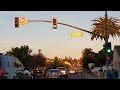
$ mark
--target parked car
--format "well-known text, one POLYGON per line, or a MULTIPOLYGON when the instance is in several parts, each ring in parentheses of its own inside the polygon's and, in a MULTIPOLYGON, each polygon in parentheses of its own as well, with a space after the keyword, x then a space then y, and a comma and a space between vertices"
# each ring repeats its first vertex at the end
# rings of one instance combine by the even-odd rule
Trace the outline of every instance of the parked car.
POLYGON ((66 67, 57 67, 58 70, 59 68, 62 74, 62 76, 66 77, 67 79, 68 77, 68 69, 67 71, 66 67))
POLYGON ((36 79, 40 78, 38 79, 42 78, 40 79, 45 79, 46 77, 46 73, 47 71, 45 67, 37 67, 31 70, 32 78, 34 79, 38 78, 36 79))
POLYGON ((60 79, 62 76, 61 70, 59 69, 49 69, 46 74, 46 78, 48 79, 52 79, 52 78, 56 79, 60 79))
MULTIPOLYGON (((25 69, 24 71, 24 66, 16 56, 15 58, 15 56, 2 53, 0 53, 0 79, 20 79, 18 78, 22 79, 24 77, 24 73, 25 69), (20 76, 18 75, 21 74, 20 76)), ((30 78, 29 75, 26 74, 26 76, 30 78)))

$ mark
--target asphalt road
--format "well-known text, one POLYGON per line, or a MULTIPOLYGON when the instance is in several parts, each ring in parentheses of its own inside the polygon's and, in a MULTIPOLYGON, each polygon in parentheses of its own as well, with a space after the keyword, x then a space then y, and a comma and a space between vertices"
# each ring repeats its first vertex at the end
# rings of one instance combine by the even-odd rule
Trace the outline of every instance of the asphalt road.
POLYGON ((68 78, 63 77, 60 79, 100 79, 96 77, 91 75, 84 72, 79 72, 79 73, 68 75, 68 78))
POLYGON ((78 72, 80 73, 73 74, 68 76, 68 79, 86 79, 84 73, 82 72, 78 72))

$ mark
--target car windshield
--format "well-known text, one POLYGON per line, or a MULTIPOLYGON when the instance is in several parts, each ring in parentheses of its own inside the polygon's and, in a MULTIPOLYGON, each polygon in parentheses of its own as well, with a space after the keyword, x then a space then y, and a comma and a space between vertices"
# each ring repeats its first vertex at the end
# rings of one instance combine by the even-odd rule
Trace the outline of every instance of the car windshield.
POLYGON ((24 66, 20 61, 19 59, 14 57, 15 58, 13 58, 15 62, 14 63, 17 68, 21 67, 25 67, 24 66))
POLYGON ((0 57, 0 67, 8 67, 9 65, 8 61, 6 57, 0 57))

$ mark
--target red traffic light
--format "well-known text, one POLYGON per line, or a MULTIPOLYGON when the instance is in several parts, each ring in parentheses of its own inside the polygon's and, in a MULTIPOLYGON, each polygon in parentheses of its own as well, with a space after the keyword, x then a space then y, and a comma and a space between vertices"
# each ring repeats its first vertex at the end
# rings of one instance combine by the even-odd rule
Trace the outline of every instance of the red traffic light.
POLYGON ((56 22, 56 19, 53 19, 53 24, 56 24, 57 20, 56 22))

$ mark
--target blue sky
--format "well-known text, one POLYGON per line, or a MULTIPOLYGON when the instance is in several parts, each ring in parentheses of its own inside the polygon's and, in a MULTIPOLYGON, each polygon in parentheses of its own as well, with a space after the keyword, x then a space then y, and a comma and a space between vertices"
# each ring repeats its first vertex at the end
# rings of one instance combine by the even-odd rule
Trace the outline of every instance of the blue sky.
MULTIPOLYGON (((31 53, 38 53, 38 49, 41 49, 43 54, 47 57, 49 58, 53 58, 55 56, 59 56, 57 57, 64 58, 65 56, 69 57, 70 56, 73 58, 80 58, 82 54, 80 53, 86 48, 92 48, 94 52, 97 52, 103 48, 104 41, 98 40, 93 40, 93 41, 89 38, 91 37, 90 34, 73 28, 61 25, 58 25, 58 29, 57 30, 53 30, 52 28, 52 24, 51 23, 43 22, 30 22, 26 25, 22 25, 18 28, 15 28, 14 25, 14 18, 17 17, 28 17, 29 20, 52 20, 52 18, 57 18, 58 22, 60 22, 76 26, 84 29, 89 30, 92 28, 92 20, 101 16, 104 16, 105 11, 0 11, 0 52, 4 53, 9 50, 11 50, 11 47, 19 47, 23 45, 27 45, 34 51, 31 53), (73 38, 69 35, 73 32, 81 32, 83 33, 83 37, 75 38, 73 38)), ((120 45, 120 38, 116 38, 114 39, 110 37, 109 41, 113 42, 112 43, 112 50, 114 47, 114 45, 120 45)), ((120 18, 120 11, 108 11, 108 16, 112 16, 115 17, 120 18)))

